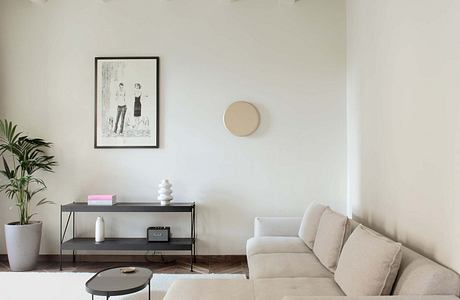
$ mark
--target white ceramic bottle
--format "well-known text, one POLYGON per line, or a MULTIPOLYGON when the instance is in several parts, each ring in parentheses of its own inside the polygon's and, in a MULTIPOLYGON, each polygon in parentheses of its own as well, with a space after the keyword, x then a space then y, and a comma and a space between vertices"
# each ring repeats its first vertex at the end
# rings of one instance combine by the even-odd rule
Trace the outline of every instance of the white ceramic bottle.
POLYGON ((104 241, 105 231, 105 227, 104 220, 101 216, 97 217, 95 225, 95 241, 96 243, 100 243, 104 241))

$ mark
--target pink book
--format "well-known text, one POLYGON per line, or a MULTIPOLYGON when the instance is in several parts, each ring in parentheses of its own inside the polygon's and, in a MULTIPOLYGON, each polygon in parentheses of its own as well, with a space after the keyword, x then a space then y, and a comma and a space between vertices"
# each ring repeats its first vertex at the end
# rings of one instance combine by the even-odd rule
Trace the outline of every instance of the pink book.
POLYGON ((112 195, 106 194, 108 195, 88 195, 88 200, 103 200, 112 201, 116 200, 116 195, 112 195))

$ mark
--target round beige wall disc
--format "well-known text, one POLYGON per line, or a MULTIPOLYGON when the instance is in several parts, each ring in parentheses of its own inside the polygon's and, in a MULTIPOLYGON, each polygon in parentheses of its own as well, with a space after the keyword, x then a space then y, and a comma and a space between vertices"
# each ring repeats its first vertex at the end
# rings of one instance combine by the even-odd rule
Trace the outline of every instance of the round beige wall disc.
POLYGON ((260 121, 260 117, 259 113, 257 109, 253 104, 243 101, 239 101, 231 104, 227 109, 224 114, 224 124, 227 129, 233 134, 237 136, 247 136, 255 132, 259 125, 260 121))

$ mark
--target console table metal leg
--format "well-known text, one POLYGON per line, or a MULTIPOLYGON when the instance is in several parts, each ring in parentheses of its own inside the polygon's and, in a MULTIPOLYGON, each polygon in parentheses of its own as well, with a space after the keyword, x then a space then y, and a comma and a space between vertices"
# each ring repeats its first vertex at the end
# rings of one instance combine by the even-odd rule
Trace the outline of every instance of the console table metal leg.
POLYGON ((193 208, 193 258, 195 264, 196 262, 196 224, 195 209, 195 205, 193 208))
MULTIPOLYGON (((76 232, 75 228, 76 220, 75 221, 76 216, 76 212, 73 212, 72 223, 73 221, 72 228, 72 238, 75 238, 75 232, 76 232)), ((76 252, 74 249, 72 252, 72 260, 74 264, 76 261, 76 252)))
POLYGON ((62 204, 60 207, 60 233, 59 237, 60 245, 60 271, 62 271, 62 204))
POLYGON ((192 242, 190 252, 190 271, 193 272, 193 265, 195 261, 194 245, 195 243, 194 237, 195 233, 195 215, 194 211, 195 211, 194 207, 192 207, 191 214, 191 221, 190 219, 191 224, 190 237, 192 242))
MULTIPOLYGON (((193 211, 193 207, 190 213, 190 237, 193 244, 193 211)), ((193 272, 193 248, 191 244, 190 253, 190 271, 193 272)))
POLYGON ((62 207, 61 205, 60 222, 60 260, 60 269, 62 272, 62 247, 65 237, 68 227, 72 213, 69 213, 64 230, 63 232, 62 229, 62 207))

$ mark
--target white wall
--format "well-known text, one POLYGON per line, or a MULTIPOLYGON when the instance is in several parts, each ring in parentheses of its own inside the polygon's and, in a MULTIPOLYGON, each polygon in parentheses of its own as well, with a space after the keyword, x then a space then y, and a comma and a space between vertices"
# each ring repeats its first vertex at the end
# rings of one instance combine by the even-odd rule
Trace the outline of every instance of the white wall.
MULTIPOLYGON (((152 201, 156 195, 157 185, 162 178, 171 178, 177 201, 196 201, 198 205, 198 254, 243 254, 246 239, 252 234, 252 221, 255 216, 300 215, 312 200, 325 201, 341 211, 345 211, 346 169, 346 12, 344 0, 302 0, 293 5, 278 5, 278 0, 249 0, 230 3, 214 0, 177 0, 173 1, 129 0, 121 1, 69 0, 49 1, 45 6, 35 5, 25 0, 2 0, 0 7, 0 115, 19 123, 27 133, 45 138, 55 143, 55 154, 60 164, 55 174, 47 177, 50 199, 60 204, 83 199, 88 193, 115 192, 125 201, 152 201), (95 56, 120 56, 124 55, 157 55, 161 57, 161 148, 157 150, 93 150, 93 60, 95 56), (222 125, 222 114, 230 103, 240 99, 252 101, 261 111, 262 123, 255 135, 247 138, 238 138, 229 134, 222 125)), ((175 234, 185 234, 187 218, 129 215, 106 216, 110 235, 144 236, 146 226, 182 222, 172 227, 175 234)), ((40 218, 45 222, 42 253, 57 253, 59 206, 40 208, 40 218)), ((16 220, 11 201, 1 201, 0 224, 16 220)), ((82 235, 91 235, 96 214, 79 220, 82 235)), ((1 250, 5 251, 1 235, 1 250)))
POLYGON ((378 1, 349 0, 348 9, 348 116, 350 179, 350 196, 355 216, 394 238, 456 270, 460 270, 460 131, 460 0, 382 0, 378 1))

